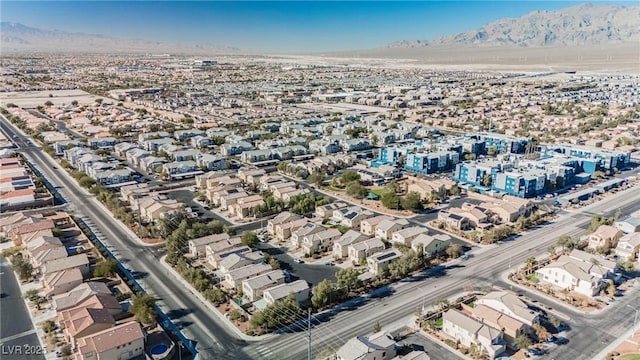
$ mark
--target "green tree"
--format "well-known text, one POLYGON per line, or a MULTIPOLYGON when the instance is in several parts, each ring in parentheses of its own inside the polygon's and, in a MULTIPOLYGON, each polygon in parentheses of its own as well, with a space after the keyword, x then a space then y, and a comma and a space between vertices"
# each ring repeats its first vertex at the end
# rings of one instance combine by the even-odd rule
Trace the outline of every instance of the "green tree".
POLYGON ((366 196, 368 192, 367 188, 354 181, 347 186, 347 194, 357 199, 362 199, 366 196))
POLYGON ((77 106, 78 105, 78 101, 77 100, 73 100, 71 103, 72 106, 77 106))
POLYGON ((153 296, 146 294, 133 295, 130 309, 131 313, 135 315, 136 320, 146 325, 151 325, 155 323, 157 315, 154 307, 156 300, 153 296))
POLYGON ((331 303, 332 300, 338 300, 336 299, 332 299, 332 297, 336 291, 333 283, 326 279, 319 283, 313 288, 311 301, 313 306, 317 309, 319 309, 331 303))
POLYGON ((325 176, 323 173, 317 172, 313 172, 307 179, 307 181, 318 186, 321 186, 325 178, 325 176))
POLYGON ((404 154, 400 154, 402 155, 399 155, 396 161, 398 167, 400 168, 404 168, 405 163, 406 159, 406 156, 404 154))
POLYGON ((490 187, 492 184, 492 177, 491 173, 487 173, 485 174, 484 174, 481 181, 481 185, 485 187, 490 187))
POLYGON ((525 266, 528 271, 532 271, 538 264, 538 262, 535 257, 528 257, 525 262, 525 266))
POLYGON ((361 275, 359 271, 352 268, 346 268, 340 270, 336 273, 337 285, 340 287, 344 287, 348 292, 359 287, 360 285, 360 281, 357 276, 361 275))
POLYGON ((518 348, 519 349, 525 349, 532 345, 533 343, 532 339, 526 334, 521 334, 517 336, 515 340, 515 344, 518 348))
POLYGON ((258 244, 258 238, 255 232, 251 231, 244 231, 241 235, 241 240, 244 245, 251 247, 253 247, 258 244))
POLYGON ((44 105, 48 107, 53 106, 53 102, 52 102, 48 100, 49 101, 47 101, 43 104, 46 104, 44 105))
POLYGON ((452 196, 456 196, 460 194, 460 189, 457 184, 453 184, 449 190, 449 194, 452 196))
POLYGON ((394 209, 398 210, 401 209, 401 200, 399 196, 395 193, 391 192, 387 192, 382 195, 380 200, 385 207, 390 209, 394 209))
POLYGON ((27 260, 23 258, 22 254, 18 253, 11 258, 11 262, 21 281, 26 281, 32 278, 33 274, 33 267, 31 263, 27 260))
POLYGON ((213 303, 216 306, 218 306, 226 301, 226 296, 224 292, 220 289, 216 287, 211 286, 203 292, 203 296, 209 301, 213 303))
POLYGON ((106 259, 101 261, 95 265, 93 273, 93 277, 109 277, 115 274, 117 270, 117 262, 112 259, 106 259))
POLYGON ((408 193, 408 194, 401 198, 401 205, 403 209, 409 210, 414 212, 418 212, 424 209, 421 201, 421 197, 419 193, 413 191, 408 193))
POLYGON ((342 174, 341 179, 343 184, 347 184, 354 181, 359 181, 360 179, 360 175, 354 170, 347 170, 342 174))
POLYGON ((373 327, 374 334, 375 333, 377 333, 381 331, 382 329, 381 325, 380 325, 379 321, 376 321, 376 322, 373 327))

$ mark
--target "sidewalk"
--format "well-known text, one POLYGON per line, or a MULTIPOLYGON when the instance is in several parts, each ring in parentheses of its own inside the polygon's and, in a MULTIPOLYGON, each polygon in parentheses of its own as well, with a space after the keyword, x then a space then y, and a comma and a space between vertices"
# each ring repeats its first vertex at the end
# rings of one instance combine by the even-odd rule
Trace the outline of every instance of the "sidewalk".
POLYGON ((627 342, 630 342, 631 352, 638 352, 633 350, 634 347, 637 351, 638 345, 638 339, 640 339, 640 328, 637 324, 622 335, 622 336, 612 343, 610 344, 600 352, 594 356, 594 359, 601 360, 599 359, 604 359, 607 354, 613 351, 618 351, 618 349, 622 350, 625 346, 627 342))
MULTIPOLYGON (((44 312, 34 317, 34 310, 28 300, 23 298, 29 314, 33 329, 37 335, 40 346, 46 359, 49 360, 56 359, 56 355, 55 352, 58 348, 49 349, 45 337, 45 333, 42 329, 41 325, 44 321, 51 320, 55 320, 57 314, 55 310, 52 309, 50 303, 46 305, 44 312)), ((40 290, 41 287, 37 280, 24 284, 18 281, 22 295, 23 295, 28 291, 34 289, 40 290)), ((14 273, 16 279, 19 279, 18 274, 14 273)))
POLYGON ((250 336, 243 333, 235 326, 212 304, 208 300, 204 298, 202 294, 193 288, 193 286, 189 283, 173 268, 167 264, 165 260, 166 256, 160 257, 160 263, 191 293, 197 297, 213 314, 221 320, 223 325, 234 332, 239 337, 247 341, 264 341, 274 336, 270 334, 258 336, 250 336))

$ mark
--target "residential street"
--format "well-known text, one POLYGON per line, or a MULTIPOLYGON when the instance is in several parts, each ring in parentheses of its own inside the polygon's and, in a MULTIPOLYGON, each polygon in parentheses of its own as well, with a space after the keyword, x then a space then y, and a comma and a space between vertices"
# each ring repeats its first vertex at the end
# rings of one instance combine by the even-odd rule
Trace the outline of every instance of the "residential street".
MULTIPOLYGON (((312 334, 314 355, 329 347, 338 348, 351 337, 370 333, 376 320, 383 326, 411 314, 423 304, 431 305, 436 299, 455 296, 469 286, 503 285, 499 275, 508 269, 510 264, 515 266, 529 257, 546 253, 546 249, 561 235, 568 234, 575 236, 581 233, 593 214, 610 215, 619 209, 625 214, 636 208, 640 200, 640 192, 637 187, 609 196, 598 203, 565 215, 554 223, 528 233, 515 240, 478 249, 470 259, 453 261, 438 272, 430 271, 429 276, 401 281, 391 286, 387 297, 364 298, 350 310, 326 315, 332 321, 324 322, 315 319, 312 334)), ((54 163, 40 148, 28 147, 21 149, 26 157, 37 165, 53 185, 62 186, 60 191, 70 204, 69 209, 87 221, 124 264, 128 268, 145 275, 140 281, 145 289, 159 298, 159 303, 184 330, 185 335, 197 341, 201 359, 300 359, 306 357, 307 343, 306 333, 293 333, 271 336, 265 341, 248 342, 241 339, 184 288, 182 284, 166 272, 158 262, 159 254, 153 249, 139 244, 121 223, 114 222, 112 215, 62 170, 53 169, 54 163)), ((596 315, 571 314, 572 329, 568 336, 570 343, 554 350, 553 359, 588 359, 632 326, 634 311, 625 305, 635 300, 630 296, 621 300, 606 312, 596 315)), ((11 136, 18 133, 2 118, 2 129, 11 136)))

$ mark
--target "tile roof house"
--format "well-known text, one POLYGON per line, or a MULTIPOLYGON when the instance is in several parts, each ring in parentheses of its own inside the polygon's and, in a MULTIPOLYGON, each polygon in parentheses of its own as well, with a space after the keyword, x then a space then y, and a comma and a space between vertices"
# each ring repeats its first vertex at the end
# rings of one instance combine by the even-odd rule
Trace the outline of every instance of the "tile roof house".
POLYGON ((397 231, 393 233, 390 241, 394 244, 399 244, 407 246, 411 246, 412 241, 417 237, 422 234, 427 234, 428 232, 427 228, 417 226, 413 226, 397 231))
POLYGON ((263 296, 263 291, 274 286, 284 283, 285 279, 285 273, 281 270, 274 270, 242 281, 242 288, 243 298, 249 302, 256 301, 263 296))
POLYGON ((229 255, 224 258, 219 262, 218 267, 221 273, 225 274, 235 269, 252 264, 256 264, 264 262, 264 258, 262 254, 258 252, 247 252, 245 253, 234 253, 229 255))
POLYGON ((214 234, 194 239, 188 241, 188 252, 192 257, 196 258, 201 257, 206 255, 206 246, 215 243, 222 241, 229 240, 230 236, 226 233, 222 233, 220 234, 214 234))
POLYGON ((97 294, 111 294, 111 292, 108 288, 105 283, 88 281, 77 286, 62 294, 58 295, 52 297, 52 303, 53 309, 59 312, 76 306, 86 299, 97 294))
POLYGON ((640 232, 640 217, 629 216, 616 222, 612 225, 616 228, 626 234, 634 233, 636 232, 640 232))
POLYGON ((286 222, 279 224, 275 225, 275 235, 276 239, 283 241, 289 240, 294 232, 300 228, 307 224, 308 220, 304 218, 299 218, 294 220, 292 219, 286 222))
POLYGON ((423 249, 422 250, 422 254, 426 256, 432 257, 446 250, 451 243, 451 236, 444 234, 428 235, 425 233, 423 233, 414 238, 411 244, 412 251, 418 252, 419 248, 423 249))
POLYGON ((81 270, 77 268, 72 268, 70 269, 66 269, 60 270, 43 275, 41 279, 41 283, 44 289, 45 296, 52 296, 65 293, 83 283, 83 277, 81 270))
POLYGON ((400 258, 402 255, 400 251, 391 247, 390 249, 385 250, 375 253, 367 258, 367 263, 368 271, 375 274, 380 274, 388 268, 390 263, 395 260, 400 258))
POLYGON ((105 329, 84 337, 78 338, 76 344, 77 352, 75 356, 76 360, 93 360, 110 359, 127 360, 139 357, 144 355, 146 335, 138 322, 131 321, 105 329))
POLYGON ((622 237, 623 233, 615 227, 608 225, 601 225, 596 231, 588 235, 587 240, 589 244, 589 247, 594 249, 599 248, 608 248, 616 247, 618 240, 622 237))
POLYGON ((517 296, 511 292, 501 291, 493 291, 476 300, 476 306, 481 305, 485 305, 496 310, 504 313, 530 326, 539 322, 539 314, 532 310, 517 296))
POLYGON ((376 227, 380 223, 385 220, 392 220, 393 218, 389 216, 384 215, 380 215, 363 220, 360 225, 360 230, 363 234, 371 236, 375 236, 376 227))
POLYGON ((521 321, 503 313, 484 305, 477 305, 472 310, 472 316, 478 320, 496 329, 502 329, 504 339, 510 344, 515 345, 515 339, 519 336, 528 333, 531 329, 530 327, 521 321))
POLYGON ((640 248, 640 232, 625 235, 619 240, 617 245, 615 249, 615 254, 621 258, 625 260, 634 261, 637 259, 640 248))
POLYGON ((460 342, 464 346, 469 347, 474 344, 487 353, 490 359, 494 358, 499 354, 505 351, 506 349, 502 331, 501 331, 481 322, 455 309, 451 309, 443 314, 443 324, 442 331, 449 336, 460 342))
POLYGON ((53 221, 49 220, 44 220, 20 225, 9 230, 8 234, 16 246, 20 245, 28 242, 25 240, 41 236, 52 236, 51 230, 55 227, 53 221))
POLYGON ((385 333, 379 332, 369 336, 361 336, 352 338, 337 351, 336 354, 338 360, 390 360, 396 356, 396 343, 385 333))
POLYGON ((290 239, 291 247, 294 249, 300 247, 305 236, 307 236, 324 231, 326 228, 320 225, 308 221, 296 230, 292 232, 290 239))
POLYGON ((284 299, 290 294, 294 294, 295 298, 298 303, 303 303, 309 300, 310 290, 308 283, 304 280, 299 280, 289 283, 284 283, 267 289, 263 291, 263 298, 267 304, 272 304, 276 301, 284 299))
POLYGON ((311 255, 317 252, 322 252, 326 251, 332 247, 335 240, 337 240, 341 237, 341 233, 338 229, 332 228, 334 229, 328 229, 318 232, 304 236, 301 246, 303 253, 311 255))
POLYGON ((75 348, 77 339, 111 328, 115 325, 115 321, 108 309, 98 309, 81 307, 77 307, 59 312, 57 318, 66 340, 75 348))
POLYGON ((232 270, 226 274, 223 283, 223 285, 229 288, 236 289, 242 285, 242 281, 250 278, 256 276, 269 272, 273 270, 271 266, 267 264, 253 264, 245 266, 232 270))
POLYGON ((409 227, 409 222, 405 219, 394 219, 392 220, 384 220, 379 223, 378 224, 375 231, 375 236, 383 240, 390 240, 392 236, 395 232, 409 227))
POLYGON ((358 243, 366 240, 370 238, 370 237, 360 232, 352 230, 349 230, 341 236, 338 240, 334 241, 333 248, 333 258, 341 259, 348 256, 348 248, 350 245, 358 243))
POLYGON ((76 268, 80 270, 80 271, 84 277, 88 277, 90 275, 89 262, 88 255, 83 253, 47 262, 41 269, 42 274, 46 275, 63 270, 76 268))
POLYGON ((348 252, 349 260, 359 263, 362 260, 372 255, 385 249, 384 243, 378 238, 372 238, 348 246, 348 252))

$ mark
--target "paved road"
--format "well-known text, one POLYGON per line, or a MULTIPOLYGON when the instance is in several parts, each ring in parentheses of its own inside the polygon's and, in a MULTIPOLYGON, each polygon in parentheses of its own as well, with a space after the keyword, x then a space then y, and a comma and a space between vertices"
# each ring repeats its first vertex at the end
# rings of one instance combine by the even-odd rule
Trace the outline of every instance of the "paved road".
MULTIPOLYGON (((121 223, 115 221, 109 212, 62 170, 54 170, 55 163, 39 148, 29 147, 22 149, 22 153, 31 161, 38 166, 49 181, 55 186, 62 186, 59 191, 69 202, 69 209, 87 222, 127 268, 144 275, 140 282, 145 289, 160 299, 158 303, 184 330, 183 332, 187 337, 196 341, 201 359, 247 359, 242 348, 247 344, 227 328, 227 323, 219 320, 178 281, 166 271, 160 263, 158 254, 148 247, 140 245, 129 233, 121 223)), ((8 124, 7 120, 2 117, 2 130, 12 137, 16 135, 20 141, 24 137, 8 124)))
MULTIPOLYGON (((585 213, 571 214, 546 227, 528 233, 516 240, 478 250, 475 256, 468 260, 456 260, 441 272, 415 281, 399 282, 392 287, 393 295, 387 298, 363 299, 361 305, 354 311, 342 312, 331 316, 331 321, 322 323, 318 320, 314 329, 314 347, 318 352, 327 347, 338 347, 351 337, 368 333, 377 320, 382 325, 393 323, 396 319, 411 315, 422 304, 433 304, 436 299, 454 297, 469 286, 481 287, 492 284, 500 284, 500 274, 508 269, 510 261, 514 265, 524 262, 526 258, 546 253, 548 246, 555 243, 559 236, 565 234, 578 234, 585 230, 580 228, 590 221, 591 213, 611 214, 620 208, 622 212, 627 213, 636 208, 640 198, 640 191, 636 188, 613 195, 598 203, 587 208, 585 213)), ((635 312, 624 305, 628 302, 638 301, 636 296, 630 296, 603 314, 588 316, 573 314, 570 324, 573 328, 569 344, 554 350, 554 359, 589 359, 588 354, 594 354, 607 345, 603 341, 609 342, 630 327, 635 312)), ((306 338, 302 332, 283 336, 268 343, 258 343, 249 345, 247 350, 254 358, 283 359, 299 359, 304 357, 306 338)))
MULTIPOLYGON (((0 257, 0 358, 12 357, 6 353, 19 348, 24 352, 28 349, 40 349, 40 343, 35 332, 28 310, 22 296, 21 290, 17 280, 9 264, 7 259, 0 257)), ((45 359, 43 355, 24 354, 14 355, 16 359, 31 359, 38 360, 45 359)))
MULTIPOLYGON (((468 286, 482 286, 498 283, 500 273, 508 269, 508 263, 519 264, 529 256, 542 254, 560 235, 580 233, 592 214, 611 214, 618 209, 625 213, 636 207, 640 199, 640 191, 636 188, 611 196, 574 214, 570 214, 550 225, 528 233, 513 241, 477 250, 475 256, 468 260, 457 260, 437 273, 431 270, 423 276, 399 282, 390 287, 389 297, 364 298, 350 310, 313 318, 314 355, 329 346, 338 348, 351 337, 368 333, 375 322, 385 325, 411 314, 422 304, 431 304, 438 298, 454 296, 468 286)), ((172 309, 175 320, 181 321, 187 336, 198 340, 202 358, 231 359, 300 359, 306 356, 306 335, 299 333, 284 334, 266 341, 249 343, 240 340, 213 316, 174 279, 166 275, 157 262, 156 253, 137 244, 119 224, 114 224, 113 220, 99 204, 68 177, 46 167, 54 166, 51 160, 38 149, 29 148, 24 151, 28 158, 37 163, 52 183, 64 185, 63 195, 70 201, 77 212, 94 221, 95 227, 129 267, 138 272, 148 272, 148 276, 141 281, 143 285, 161 299, 160 305, 166 309, 172 309)), ((581 354, 594 354, 606 345, 602 343, 622 334, 635 314, 630 308, 621 306, 605 314, 580 320, 580 316, 575 316, 571 324, 577 334, 555 359, 579 359, 588 358, 581 354)), ((300 326, 293 324, 288 330, 295 330, 300 326)))

